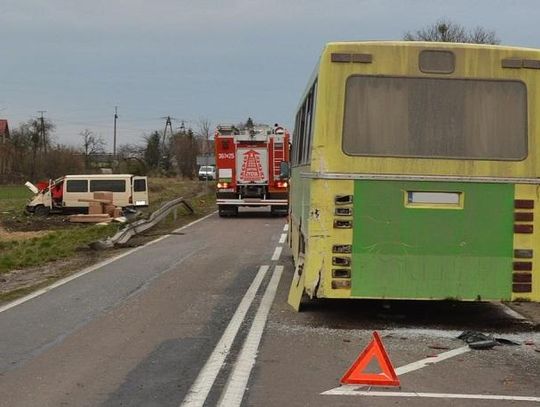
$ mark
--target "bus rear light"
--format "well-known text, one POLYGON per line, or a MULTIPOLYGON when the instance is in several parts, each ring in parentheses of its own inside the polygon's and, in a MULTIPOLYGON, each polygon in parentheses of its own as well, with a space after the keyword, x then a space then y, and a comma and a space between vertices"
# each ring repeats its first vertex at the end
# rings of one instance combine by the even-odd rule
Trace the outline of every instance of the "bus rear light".
POLYGON ((352 204, 353 200, 353 196, 351 195, 338 195, 336 196, 335 197, 335 204, 337 205, 341 205, 352 204))
POLYGON ((229 187, 229 183, 227 182, 218 182, 217 184, 217 188, 220 189, 225 189, 229 187))
POLYGON ((532 234, 534 230, 533 225, 523 224, 515 224, 514 227, 514 233, 519 234, 532 234))
POLYGON ((514 262, 513 263, 513 270, 516 271, 532 271, 532 262, 528 261, 516 261, 514 262))
POLYGON ((515 249, 514 252, 514 258, 533 258, 533 250, 531 249, 515 249))
POLYGON ((332 252, 335 253, 351 253, 352 251, 352 245, 333 245, 332 248, 332 252))
POLYGON ((351 208, 347 208, 339 207, 340 208, 335 208, 335 215, 338 216, 352 216, 352 210, 351 208))
POLYGON ((527 200, 521 199, 518 199, 514 200, 514 208, 519 209, 534 209, 534 200, 527 200))
POLYGON ((514 215, 514 220, 518 222, 533 222, 534 220, 534 213, 532 212, 515 212, 514 215))
POLYGON ((276 186, 278 188, 287 188, 288 186, 288 182, 284 181, 277 181, 276 186))
POLYGON ((352 227, 352 221, 348 220, 334 220, 334 225, 333 223, 334 228, 339 229, 351 229, 352 227))
POLYGON ((349 269, 345 269, 339 268, 341 269, 333 269, 332 272, 332 277, 335 278, 350 278, 351 276, 351 270, 349 269))
POLYGON ((344 267, 350 266, 351 262, 351 261, 350 257, 341 257, 335 256, 333 257, 332 258, 332 265, 335 266, 346 266, 344 267))
POLYGON ((351 287, 351 282, 348 280, 332 280, 332 289, 350 289, 351 287))

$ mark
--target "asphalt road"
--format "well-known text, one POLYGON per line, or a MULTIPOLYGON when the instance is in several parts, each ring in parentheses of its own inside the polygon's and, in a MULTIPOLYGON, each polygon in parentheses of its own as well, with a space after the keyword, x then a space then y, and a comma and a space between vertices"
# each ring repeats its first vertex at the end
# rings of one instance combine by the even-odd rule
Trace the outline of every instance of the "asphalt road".
POLYGON ((296 313, 285 303, 293 269, 284 238, 284 218, 274 218, 265 213, 247 212, 236 218, 220 218, 215 215, 85 274, 24 303, 0 312, 0 406, 181 406, 201 405, 288 406, 382 406, 390 404, 430 406, 436 403, 449 406, 538 405, 540 397, 540 335, 525 322, 517 320, 497 304, 354 301, 313 301, 305 304, 303 312, 296 313), (400 374, 401 389, 384 389, 401 395, 365 395, 363 387, 338 387, 340 378, 369 341, 374 330, 379 331, 394 366, 400 367, 465 346, 463 342, 455 338, 463 329, 497 334, 521 343, 515 346, 501 346, 485 351, 466 351, 448 359, 400 374), (445 393, 441 398, 402 397, 406 393, 445 393), (459 399, 454 396, 472 394, 485 397, 476 399, 459 399))

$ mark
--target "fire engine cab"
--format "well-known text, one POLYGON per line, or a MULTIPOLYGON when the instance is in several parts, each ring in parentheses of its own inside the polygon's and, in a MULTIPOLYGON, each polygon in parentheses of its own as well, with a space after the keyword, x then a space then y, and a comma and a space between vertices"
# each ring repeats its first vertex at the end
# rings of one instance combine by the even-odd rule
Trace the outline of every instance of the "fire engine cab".
POLYGON ((279 214, 286 215, 288 211, 289 173, 289 152, 290 134, 286 129, 276 124, 272 126, 260 125, 240 130, 231 125, 218 125, 215 135, 215 151, 217 171, 217 203, 220 216, 237 216, 239 206, 253 207, 260 206, 270 207, 272 214, 279 214))

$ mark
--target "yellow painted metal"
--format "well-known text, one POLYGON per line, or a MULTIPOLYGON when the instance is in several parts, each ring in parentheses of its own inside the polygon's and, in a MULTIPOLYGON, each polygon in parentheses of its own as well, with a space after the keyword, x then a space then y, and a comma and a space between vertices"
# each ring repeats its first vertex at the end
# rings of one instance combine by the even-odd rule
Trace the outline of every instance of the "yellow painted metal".
MULTIPOLYGON (((533 301, 540 301, 540 185, 525 185, 519 184, 515 186, 515 199, 526 200, 534 200, 534 209, 515 210, 519 212, 534 212, 533 230, 533 234, 514 234, 514 249, 526 249, 533 250, 533 259, 514 259, 517 261, 524 261, 522 260, 532 261, 533 265, 532 274, 532 293, 513 293, 512 299, 527 299, 533 301)), ((518 223, 524 223, 531 224, 531 222, 515 222, 518 223)))
POLYGON ((498 177, 540 177, 540 167, 537 163, 540 152, 540 117, 537 113, 540 109, 540 69, 516 69, 502 68, 501 60, 507 58, 516 58, 540 60, 540 50, 484 45, 411 42, 345 42, 343 43, 328 43, 321 57, 319 68, 317 105, 315 125, 312 171, 320 171, 377 174, 481 176, 498 177), (346 79, 354 74, 449 78, 502 79, 523 81, 527 85, 529 142, 528 157, 522 161, 501 161, 446 159, 434 159, 361 157, 347 156, 342 151, 342 140, 346 79), (448 49, 455 53, 456 64, 454 72, 450 74, 423 74, 418 67, 419 52, 428 48, 448 49), (339 63, 331 62, 331 53, 361 53, 373 55, 373 63, 339 63))

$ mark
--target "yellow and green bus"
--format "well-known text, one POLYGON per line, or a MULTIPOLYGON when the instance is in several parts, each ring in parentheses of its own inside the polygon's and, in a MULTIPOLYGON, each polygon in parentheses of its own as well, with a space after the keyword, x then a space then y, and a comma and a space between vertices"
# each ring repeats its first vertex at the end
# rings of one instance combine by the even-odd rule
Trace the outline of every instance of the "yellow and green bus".
POLYGON ((297 110, 293 142, 290 188, 289 240, 295 263, 295 272, 289 295, 289 303, 298 310, 302 295, 317 298, 504 300, 526 299, 540 302, 540 50, 503 46, 424 42, 371 42, 335 42, 326 45, 297 110))

